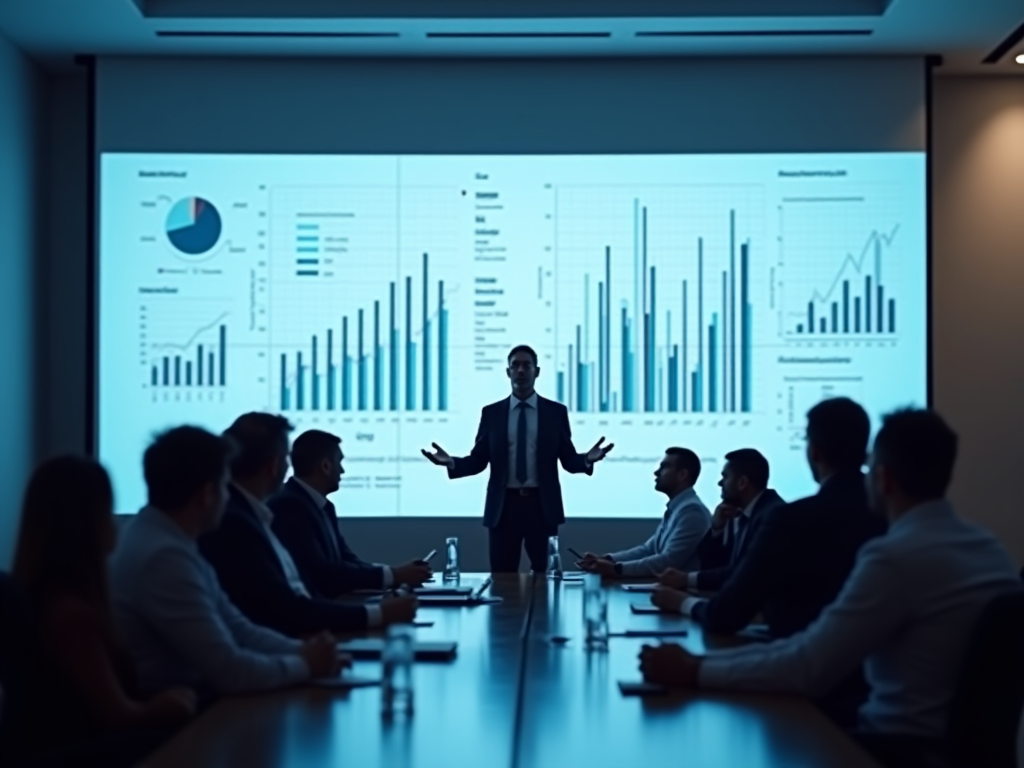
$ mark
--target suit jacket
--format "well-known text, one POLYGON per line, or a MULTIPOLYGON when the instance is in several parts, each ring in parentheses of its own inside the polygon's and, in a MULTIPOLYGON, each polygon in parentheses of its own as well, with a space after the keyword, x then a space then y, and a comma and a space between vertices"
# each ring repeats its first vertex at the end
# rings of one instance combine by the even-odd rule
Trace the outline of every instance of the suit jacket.
POLYGON ((711 633, 733 634, 748 624, 761 611, 773 637, 786 637, 804 629, 836 598, 851 572, 859 550, 865 542, 885 532, 886 521, 869 508, 864 479, 860 470, 834 475, 823 483, 817 494, 769 511, 743 557, 716 597, 693 606, 693 617, 711 633))
POLYGON ((744 534, 737 550, 735 535, 715 535, 710 529, 705 535, 697 551, 701 568, 697 576, 697 589, 704 591, 716 591, 721 589, 732 572, 733 568, 748 550, 762 523, 770 511, 784 504, 783 499, 772 489, 766 489, 755 504, 744 534))
POLYGON ((321 594, 331 596, 358 589, 377 589, 383 586, 383 568, 361 560, 348 545, 338 528, 336 518, 320 507, 302 486, 293 478, 288 480, 280 491, 268 500, 267 505, 274 513, 272 529, 291 555, 305 584, 321 594))
POLYGON ((279 559, 248 500, 232 485, 224 518, 217 529, 201 537, 199 544, 201 552, 214 568, 221 585, 234 604, 254 623, 269 627, 287 635, 302 636, 324 631, 344 631, 364 628, 367 624, 367 612, 364 607, 340 604, 323 598, 312 585, 306 584, 311 597, 305 597, 296 593, 289 584, 279 559))
MULTIPOLYGON (((578 453, 573 444, 566 405, 537 396, 538 424, 536 467, 540 498, 545 522, 554 527, 565 521, 557 463, 561 462, 563 468, 570 473, 592 473, 592 466, 588 466, 583 455, 578 453)), ((475 443, 469 455, 454 459, 454 467, 449 470, 449 477, 454 479, 479 474, 490 464, 491 469, 486 494, 484 525, 491 528, 497 526, 503 509, 509 471, 508 463, 509 441, 508 425, 510 401, 506 398, 483 408, 475 443)))
POLYGON ((698 566, 698 548, 710 528, 711 514, 691 486, 670 501, 665 515, 647 541, 635 547, 611 553, 610 557, 622 567, 622 575, 627 577, 644 576, 655 576, 670 567, 686 571, 695 570, 698 566))

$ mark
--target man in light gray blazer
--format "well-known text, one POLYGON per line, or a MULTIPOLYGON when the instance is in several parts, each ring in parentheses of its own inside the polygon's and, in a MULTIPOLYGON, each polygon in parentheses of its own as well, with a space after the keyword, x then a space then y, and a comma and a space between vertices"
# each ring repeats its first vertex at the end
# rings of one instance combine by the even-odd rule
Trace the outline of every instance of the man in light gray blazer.
POLYGON ((673 447, 668 449, 655 474, 655 489, 668 497, 666 512, 648 541, 634 547, 600 556, 587 552, 579 564, 583 570, 609 577, 654 577, 671 567, 685 572, 699 570, 698 547, 711 525, 711 514, 693 489, 701 470, 700 460, 694 452, 685 448, 673 447))
POLYGON ((1012 559, 990 532, 960 517, 944 496, 953 473, 958 437, 935 412, 923 410, 905 410, 887 416, 874 442, 869 483, 874 505, 884 510, 890 521, 889 532, 866 543, 839 597, 805 631, 775 642, 695 655, 674 644, 643 648, 640 666, 646 680, 671 686, 770 692, 814 696, 824 693, 863 663, 871 694, 859 713, 862 742, 872 750, 871 734, 938 740, 944 735, 953 695, 967 648, 982 610, 997 595, 1022 588, 1012 559))

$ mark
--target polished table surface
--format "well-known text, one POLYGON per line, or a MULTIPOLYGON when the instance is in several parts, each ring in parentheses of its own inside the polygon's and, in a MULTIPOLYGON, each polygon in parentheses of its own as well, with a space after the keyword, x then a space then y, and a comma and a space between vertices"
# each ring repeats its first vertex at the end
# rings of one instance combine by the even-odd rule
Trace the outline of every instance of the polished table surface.
MULTIPOLYGON (((502 598, 501 603, 460 608, 421 608, 418 617, 435 625, 415 629, 419 640, 458 640, 458 657, 447 663, 417 663, 414 674, 416 710, 411 718, 388 723, 380 718, 380 687, 344 691, 304 688, 227 699, 214 706, 143 764, 147 768, 314 768, 336 767, 439 768, 573 768, 689 766, 696 768, 813 768, 873 768, 876 764, 807 702, 779 697, 724 695, 701 692, 653 698, 623 697, 616 686, 618 680, 639 680, 637 654, 646 639, 611 637, 608 652, 587 651, 583 645, 581 582, 557 582, 521 575, 496 577, 489 594, 502 598), (553 635, 568 638, 568 643, 552 642, 553 635)), ((631 615, 629 603, 647 598, 609 586, 609 621, 612 632, 655 627, 687 628, 686 638, 671 638, 698 652, 706 643, 701 629, 682 617, 631 615)), ((379 677, 380 662, 356 662, 354 673, 379 677)), ((479 581, 484 575, 468 575, 463 579, 479 581)))

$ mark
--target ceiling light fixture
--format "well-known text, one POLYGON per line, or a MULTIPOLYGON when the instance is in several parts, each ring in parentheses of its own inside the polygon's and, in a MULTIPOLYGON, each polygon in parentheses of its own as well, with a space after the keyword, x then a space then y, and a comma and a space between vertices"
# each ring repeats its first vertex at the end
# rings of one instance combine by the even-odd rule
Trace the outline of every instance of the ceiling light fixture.
POLYGON ((1015 61, 1019 64, 1020 64, 1024 65, 1024 53, 1020 53, 1022 54, 1017 55, 1015 59, 1015 61))

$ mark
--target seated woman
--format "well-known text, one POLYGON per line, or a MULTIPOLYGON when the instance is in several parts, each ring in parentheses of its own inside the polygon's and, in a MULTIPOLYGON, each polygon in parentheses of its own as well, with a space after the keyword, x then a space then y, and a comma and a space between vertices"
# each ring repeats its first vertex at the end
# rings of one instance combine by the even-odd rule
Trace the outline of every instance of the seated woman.
POLYGON ((145 701, 134 696, 135 674, 132 659, 115 636, 108 593, 106 561, 116 542, 112 487, 106 469, 89 458, 65 456, 48 460, 36 469, 26 489, 13 577, 27 601, 30 629, 38 644, 27 664, 32 691, 27 704, 29 725, 18 736, 20 755, 31 762, 46 754, 45 763, 64 762, 55 757, 65 750, 70 763, 83 764, 82 753, 94 753, 106 765, 130 765, 146 755, 195 712, 195 693, 188 689, 169 689, 145 701))

